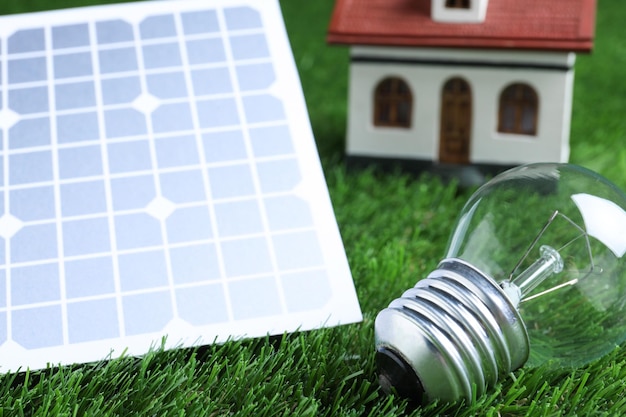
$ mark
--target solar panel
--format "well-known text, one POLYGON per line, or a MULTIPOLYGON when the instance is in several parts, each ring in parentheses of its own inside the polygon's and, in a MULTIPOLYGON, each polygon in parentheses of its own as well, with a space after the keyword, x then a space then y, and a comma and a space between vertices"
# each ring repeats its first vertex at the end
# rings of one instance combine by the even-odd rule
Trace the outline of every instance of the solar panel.
POLYGON ((174 1, 145 2, 0 17, 0 366, 3 371, 98 360, 125 352, 141 355, 167 335, 168 346, 187 346, 244 336, 251 337, 358 321, 361 315, 312 135, 300 86, 277 1, 174 1))

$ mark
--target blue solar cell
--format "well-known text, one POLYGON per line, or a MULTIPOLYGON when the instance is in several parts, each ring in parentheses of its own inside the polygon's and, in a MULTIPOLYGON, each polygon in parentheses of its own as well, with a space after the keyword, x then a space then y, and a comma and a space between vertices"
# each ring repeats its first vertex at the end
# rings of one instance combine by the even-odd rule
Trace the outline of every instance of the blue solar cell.
POLYGON ((74 260, 70 260, 65 263, 65 284, 66 296, 69 298, 75 298, 110 294, 115 292, 115 274, 111 256, 99 256, 97 257, 74 260))
POLYGON ((240 124, 236 102, 233 98, 219 98, 221 99, 201 100, 197 100, 197 110, 199 122, 201 128, 206 128, 228 126, 236 126, 240 124))
POLYGON ((8 98, 9 108, 17 113, 24 114, 46 112, 48 111, 48 88, 44 86, 42 87, 34 87, 14 89, 9 90, 8 98))
POLYGON ((59 268, 57 263, 46 263, 43 264, 12 268, 11 273, 11 300, 13 305, 22 305, 46 302, 60 300, 59 268))
MULTIPOLYGON (((90 112, 83 112, 68 114, 58 115, 56 120, 57 128, 57 141, 62 144, 69 143, 96 140, 100 138, 98 115, 95 111, 90 112)), ((23 136, 28 137, 25 133, 23 136)))
POLYGON ((273 121, 281 121, 285 119, 285 112, 281 101, 273 96, 264 94, 262 95, 257 95, 245 96, 242 98, 246 119, 248 123, 255 123, 273 121))
POLYGON ((180 208, 174 211, 166 220, 168 243, 175 243, 190 242, 207 239, 212 237, 211 220, 207 206, 203 205, 204 206, 180 208))
POLYGON ((51 151, 38 151, 29 153, 9 155, 9 179, 10 183, 15 185, 47 181, 53 180, 52 159, 51 151))
POLYGON ((22 227, 11 239, 11 262, 15 263, 37 261, 58 258, 56 225, 52 224, 38 224, 22 227))
POLYGON ((147 89, 150 94, 161 99, 166 99, 186 97, 188 93, 187 92, 186 81, 184 72, 179 71, 175 72, 171 72, 152 74, 148 74, 146 77, 147 89))
MULTIPOLYGON (((0 269, 0 309, 2 309, 6 308, 7 295, 6 292, 6 270, 4 269, 0 269)), ((2 332, 0 330, 0 338, 2 332)))
POLYGON ((281 275, 281 283, 287 306, 288 312, 303 312, 321 308, 329 302, 332 296, 332 291, 327 273, 323 270, 317 270, 296 272, 281 275))
POLYGON ((160 222, 155 218, 143 213, 133 214, 115 215, 115 225, 116 245, 118 249, 123 250, 149 247, 163 244, 160 222))
POLYGON ((212 197, 215 199, 246 196, 255 194, 255 189, 251 171, 248 164, 240 164, 236 165, 208 168, 212 197))
POLYGON ((67 221, 63 222, 62 227, 64 251, 65 256, 71 256, 102 253, 107 252, 111 249, 111 243, 109 233, 108 219, 104 217, 93 218, 67 221))
POLYGON ((49 145, 51 141, 50 128, 50 120, 46 117, 40 118, 25 119, 18 122, 9 129, 8 135, 9 149, 15 149, 49 145))
POLYGON ((12 59, 8 61, 8 82, 11 84, 23 83, 28 82, 42 81, 47 79, 47 74, 46 57, 33 57, 35 58, 12 59))
POLYGON ((176 37, 176 27, 173 15, 168 14, 166 15, 150 16, 145 19, 139 24, 140 34, 142 39, 150 39, 168 37, 176 37))
POLYGON ((104 74, 132 71, 136 71, 138 67, 136 51, 133 47, 121 47, 123 48, 108 49, 99 51, 99 62, 100 72, 104 74))
POLYGON ((93 74, 92 58, 90 52, 79 52, 81 53, 76 53, 57 55, 54 56, 54 77, 57 79, 69 78, 74 77, 89 76, 93 74))
POLYGON ((105 126, 107 137, 112 138, 141 135, 147 133, 147 128, 145 115, 135 109, 129 108, 124 108, 122 109, 116 109, 106 110, 104 113, 105 126))
POLYGON ((7 41, 8 45, 8 54, 42 51, 45 50, 45 34, 43 28, 37 28, 35 29, 26 29, 17 31, 9 37, 7 41))
POLYGON ((230 296, 232 300, 232 306, 234 319, 241 320, 281 314, 281 304, 276 283, 273 277, 260 277, 262 278, 249 279, 231 282, 228 285, 230 296))
POLYGON ((124 77, 105 79, 101 81, 102 96, 103 104, 108 105, 126 103, 130 103, 136 99, 142 92, 140 78, 137 76, 127 76, 129 77, 124 77))
POLYGON ((68 48, 86 46, 90 45, 89 27, 86 23, 82 23, 78 24, 52 27, 52 45, 54 49, 68 48))
POLYGON ((244 35, 234 35, 230 36, 230 44, 233 57, 235 60, 239 60, 263 58, 269 57, 269 49, 264 35, 258 34, 248 34, 244 35))
POLYGON ((257 163, 257 169, 260 182, 261 190, 265 193, 289 191, 296 187, 301 182, 301 176, 297 161, 293 158, 281 160, 264 162, 257 163))
POLYGON ((259 12, 257 10, 250 7, 233 7, 231 8, 224 8, 224 14, 228 31, 234 30, 249 29, 262 28, 262 23, 259 12))
POLYGON ((264 204, 270 229, 273 231, 285 230, 304 227, 309 227, 313 225, 313 220, 308 203, 300 198, 291 195, 285 196, 269 197, 264 199, 264 204))
POLYGON ((248 129, 253 152, 256 157, 264 157, 290 154, 294 153, 294 150, 291 135, 287 125, 277 125, 279 126, 260 127, 248 129))
POLYGON ((162 43, 160 44, 156 44, 144 45, 142 49, 143 51, 143 60, 145 68, 150 69, 170 67, 176 67, 182 64, 179 46, 177 43, 162 43))
POLYGON ((211 38, 207 39, 197 39, 186 41, 187 57, 188 61, 191 65, 211 63, 217 63, 226 61, 226 57, 223 43, 220 38, 211 38))
POLYGON ((169 291, 162 291, 140 294, 123 296, 122 304, 124 313, 124 322, 126 334, 131 335, 143 334, 162 330, 165 326, 173 317, 172 305, 169 291))
POLYGON ((194 325, 204 325, 225 322, 228 320, 228 313, 225 298, 224 290, 220 284, 213 284, 184 288, 176 289, 177 310, 182 319, 194 325))
POLYGON ((96 33, 98 44, 107 44, 132 41, 134 40, 133 28, 129 23, 119 19, 96 22, 96 33))
POLYGON ((185 35, 191 35, 216 32, 220 30, 216 12, 213 10, 203 10, 201 11, 194 11, 181 13, 181 18, 185 35))
POLYGON ((139 176, 117 178, 111 179, 111 197, 113 205, 113 209, 117 211, 121 210, 138 209, 146 207, 156 196, 156 189, 153 175, 141 175, 139 176))
POLYGON ((281 270, 287 270, 309 267, 324 266, 324 261, 318 239, 316 233, 312 231, 305 231, 303 232, 295 232, 273 235, 272 240, 278 265, 281 270))
POLYGON ((102 174, 102 162, 101 149, 99 145, 90 145, 71 148, 58 149, 58 167, 59 177, 63 179, 93 176, 102 174))
POLYGON ((170 251, 170 257, 172 272, 172 276, 175 284, 184 284, 198 282, 212 281, 220 278, 220 273, 218 263, 219 262, 214 244, 207 243, 171 248, 170 251))
POLYGON ((219 67, 215 68, 194 70, 191 72, 193 88, 196 95, 208 95, 229 93, 232 92, 232 88, 229 71, 226 67, 219 67))
POLYGON ((109 170, 113 173, 117 173, 146 170, 152 168, 150 149, 149 144, 147 140, 137 140, 137 141, 113 143, 108 145, 108 152, 109 170))
POLYGON ((227 237, 259 233, 263 232, 263 225, 259 205, 256 200, 243 200, 241 201, 227 202, 215 204, 214 209, 218 227, 218 232, 221 237, 227 237))
POLYGON ((23 347, 29 349, 34 349, 60 345, 63 344, 63 321, 60 304, 56 305, 14 310, 11 315, 12 327, 12 336, 13 340, 23 347))
POLYGON ((42 187, 36 187, 11 190, 9 201, 10 213, 17 218, 23 221, 32 221, 50 219, 56 217, 55 206, 55 194, 53 186, 44 186, 42 187))
POLYGON ((155 147, 158 166, 164 168, 184 166, 195 165, 199 163, 198 151, 195 137, 191 136, 179 136, 175 137, 160 138, 155 140, 155 147))
POLYGON ((6 245, 7 243, 5 239, 0 239, 0 265, 5 265, 6 261, 5 257, 6 255, 5 251, 6 249, 6 245))
POLYGON ((204 179, 200 170, 188 170, 175 172, 166 173, 160 174, 160 182, 162 194, 164 197, 177 204, 195 202, 205 201, 206 199, 204 179))
POLYGON ((262 237, 248 238, 222 241, 221 244, 222 255, 226 274, 229 277, 233 277, 264 273, 268 273, 272 271, 272 265, 266 238, 262 237))
POLYGON ((247 158, 247 152, 243 134, 239 129, 237 130, 223 131, 204 134, 203 139, 205 158, 206 162, 217 162, 234 161, 247 158))
POLYGON ((155 288, 168 285, 168 280, 165 256, 163 250, 157 250, 155 251, 141 252, 125 254, 119 256, 119 272, 121 291, 132 291, 151 288, 155 288))
POLYGON ((245 91, 270 88, 269 87, 274 83, 276 79, 272 64, 268 63, 259 63, 261 64, 240 65, 236 67, 236 70, 238 81, 240 91, 245 91))
POLYGON ((60 184, 60 191, 61 211, 64 216, 73 216, 102 213, 106 212, 108 208, 106 194, 105 185, 103 181, 86 181, 82 182, 60 184))
POLYGON ((190 104, 186 102, 180 103, 163 104, 158 108, 152 112, 152 125, 155 133, 178 132, 188 130, 192 130, 194 126, 192 118, 190 104))
POLYGON ((118 314, 116 300, 112 298, 101 299, 79 302, 70 302, 67 306, 67 316, 68 338, 70 343, 79 343, 100 340, 119 336, 118 314))
POLYGON ((87 82, 82 82, 63 84, 57 84, 55 87, 55 101, 56 109, 61 110, 65 110, 79 108, 92 107, 96 105, 95 88, 93 81, 85 81, 87 82))

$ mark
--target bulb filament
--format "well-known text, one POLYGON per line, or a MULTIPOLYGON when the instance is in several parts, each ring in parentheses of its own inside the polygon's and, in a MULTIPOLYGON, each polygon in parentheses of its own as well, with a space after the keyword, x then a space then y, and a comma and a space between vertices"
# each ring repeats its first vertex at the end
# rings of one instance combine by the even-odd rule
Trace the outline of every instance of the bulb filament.
POLYGON ((528 301, 567 286, 573 285, 580 281, 577 278, 564 282, 546 290, 529 296, 530 293, 549 277, 562 271, 564 267, 564 262, 559 252, 567 247, 579 238, 584 237, 589 258, 590 268, 585 277, 592 273, 595 269, 588 235, 586 231, 566 216, 556 211, 555 211, 532 242, 509 276, 508 280, 504 281, 500 284, 503 289, 516 308, 521 301, 528 301), (569 224, 577 229, 581 234, 557 250, 547 244, 540 247, 540 256, 532 265, 515 277, 514 276, 515 272, 528 256, 548 227, 553 223, 558 216, 565 219, 569 224))
POLYGON ((550 246, 545 245, 540 248, 540 257, 532 265, 510 282, 519 288, 522 297, 527 295, 541 283, 546 279, 553 274, 560 273, 563 269, 563 261, 558 251, 550 246))

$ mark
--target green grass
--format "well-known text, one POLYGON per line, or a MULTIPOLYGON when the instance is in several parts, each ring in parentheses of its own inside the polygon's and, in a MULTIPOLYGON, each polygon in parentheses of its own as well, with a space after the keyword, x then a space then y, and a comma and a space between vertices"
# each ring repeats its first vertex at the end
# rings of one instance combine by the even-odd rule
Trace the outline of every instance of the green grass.
MULTIPOLYGON (((434 415, 475 416, 626 415, 626 350, 623 346, 602 359, 578 369, 524 368, 503 379, 491 392, 469 404, 435 404, 421 408, 410 407, 404 400, 383 394, 378 390, 373 360, 373 321, 378 311, 431 270, 442 255, 452 225, 469 192, 428 177, 408 177, 398 173, 347 172, 343 166, 342 153, 346 110, 347 48, 326 46, 325 33, 332 5, 331 0, 283 0, 282 6, 328 183, 365 319, 360 324, 271 338, 233 342, 194 350, 163 351, 157 348, 141 359, 125 358, 95 364, 0 376, 0 416, 211 416, 224 415, 355 416, 434 415)), ((623 74, 626 63, 626 44, 623 33, 626 10, 623 0, 600 0, 595 53, 578 57, 572 130, 572 161, 598 171, 626 190, 626 149, 621 145, 626 135, 626 87, 623 74)), ((114 1, 80 0, 16 0, 0 2, 0 13, 13 13, 74 6, 114 1)))

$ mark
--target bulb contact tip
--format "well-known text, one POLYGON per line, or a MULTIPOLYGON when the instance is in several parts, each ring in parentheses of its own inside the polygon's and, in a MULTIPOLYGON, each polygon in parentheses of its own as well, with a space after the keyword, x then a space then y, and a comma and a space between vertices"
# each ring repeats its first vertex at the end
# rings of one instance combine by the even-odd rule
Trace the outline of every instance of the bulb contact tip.
POLYGON ((384 392, 388 394, 396 392, 401 396, 405 398, 409 398, 419 403, 423 402, 424 390, 419 379, 409 364, 398 354, 392 349, 383 346, 379 346, 376 352, 376 362, 378 370, 379 379, 379 383, 384 392))

